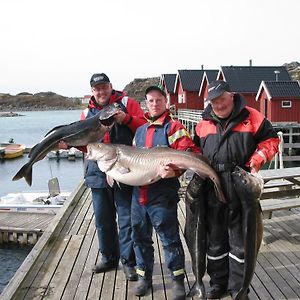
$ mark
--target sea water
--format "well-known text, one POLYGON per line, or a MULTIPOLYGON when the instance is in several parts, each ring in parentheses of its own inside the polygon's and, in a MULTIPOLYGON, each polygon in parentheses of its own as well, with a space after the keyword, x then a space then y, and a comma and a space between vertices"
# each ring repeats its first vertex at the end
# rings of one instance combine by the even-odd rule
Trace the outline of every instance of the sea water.
MULTIPOLYGON (((83 177, 83 159, 78 159, 71 161, 64 159, 57 160, 45 158, 33 165, 33 170, 32 187, 28 186, 23 178, 17 181, 11 180, 18 170, 29 160, 27 154, 19 158, 7 160, 0 160, 0 198, 8 193, 29 192, 48 192, 48 181, 54 177, 58 178, 61 192, 71 192, 76 188, 83 177)), ((68 124, 74 121, 78 121, 80 117, 80 110, 66 110, 64 111, 50 111, 18 112, 24 116, 16 117, 0 117, 0 143, 7 142, 11 139, 16 143, 24 144, 27 147, 31 147, 40 141, 49 130, 56 126, 61 125, 68 124)), ((0 293, 22 263, 32 248, 10 244, 0 245, 0 293)))

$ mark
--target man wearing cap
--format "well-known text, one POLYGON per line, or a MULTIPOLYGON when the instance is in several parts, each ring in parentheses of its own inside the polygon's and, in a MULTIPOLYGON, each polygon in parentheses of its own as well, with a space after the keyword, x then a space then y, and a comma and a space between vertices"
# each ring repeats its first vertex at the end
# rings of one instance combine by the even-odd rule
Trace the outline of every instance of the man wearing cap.
MULTIPOLYGON (((173 300, 185 299, 184 274, 184 253, 179 234, 179 230, 177 216, 177 210, 179 182, 177 178, 183 173, 168 165, 162 165, 160 172, 161 180, 148 186, 134 187, 132 205, 132 225, 134 245, 134 250, 136 255, 137 271, 139 278, 134 290, 135 296, 141 296, 145 295, 152 285, 152 278, 154 259, 154 253, 152 237, 153 226, 160 238, 164 251, 166 263, 172 279, 173 300)), ((172 119, 169 112, 166 108, 167 102, 166 93, 159 86, 151 86, 146 89, 145 95, 147 108, 149 112, 144 115, 147 123, 137 129, 134 139, 134 145, 139 148, 149 148, 159 146, 165 146, 184 151, 188 149, 199 153, 199 149, 194 144, 187 131, 180 122, 172 119)))
MULTIPOLYGON (((208 87, 208 96, 206 100, 208 104, 202 115, 202 120, 196 125, 196 134, 194 140, 220 177, 222 187, 228 202, 227 204, 222 203, 216 199, 212 186, 207 182, 204 187, 207 204, 207 223, 208 239, 207 262, 207 271, 210 277, 210 288, 206 295, 208 299, 220 298, 229 291, 234 300, 243 285, 244 261, 244 241, 245 237, 243 233, 243 220, 241 204, 239 197, 235 191, 232 181, 231 174, 236 165, 254 173, 258 172, 264 163, 271 160, 278 150, 279 139, 270 122, 257 110, 246 105, 246 101, 241 95, 231 92, 229 85, 224 81, 218 80, 210 83, 208 87)), ((238 299, 248 299, 246 287, 243 298, 238 299)))
MULTIPOLYGON (((88 160, 85 175, 85 184, 91 188, 93 205, 95 216, 96 229, 99 243, 99 248, 102 255, 101 260, 93 269, 93 272, 99 273, 114 269, 118 266, 120 257, 127 280, 137 280, 137 275, 135 269, 135 258, 131 236, 131 208, 132 188, 126 185, 114 183, 112 187, 109 186, 106 179, 106 174, 100 171, 95 161, 88 160), (117 230, 116 211, 118 216, 119 235, 117 230)), ((107 75, 102 73, 92 75, 90 80, 91 90, 93 95, 90 100, 87 108, 81 113, 81 120, 91 117, 99 112, 103 107, 109 104, 118 103, 121 109, 115 116, 115 123, 110 132, 105 135, 102 141, 104 143, 114 143, 132 145, 132 139, 137 128, 146 122, 143 118, 143 112, 139 104, 133 99, 129 97, 123 92, 114 90, 110 81, 107 75)))

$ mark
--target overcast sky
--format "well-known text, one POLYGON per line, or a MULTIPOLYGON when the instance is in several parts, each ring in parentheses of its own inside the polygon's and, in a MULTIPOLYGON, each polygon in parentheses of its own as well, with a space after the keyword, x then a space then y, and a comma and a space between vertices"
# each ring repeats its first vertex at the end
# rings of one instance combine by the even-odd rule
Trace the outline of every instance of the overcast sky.
POLYGON ((280 65, 299 60, 300 47, 299 20, 300 0, 165 0, 79 0, 1 0, 0 5, 0 93, 16 94, 24 91, 32 93, 50 91, 66 96, 81 96, 90 92, 89 80, 93 73, 104 72, 109 76, 115 89, 121 90, 135 78, 142 78, 159 76, 163 73, 176 73, 178 69, 200 69, 202 64, 206 69, 217 69, 222 65, 249 65, 249 59, 253 60, 253 65, 280 65))

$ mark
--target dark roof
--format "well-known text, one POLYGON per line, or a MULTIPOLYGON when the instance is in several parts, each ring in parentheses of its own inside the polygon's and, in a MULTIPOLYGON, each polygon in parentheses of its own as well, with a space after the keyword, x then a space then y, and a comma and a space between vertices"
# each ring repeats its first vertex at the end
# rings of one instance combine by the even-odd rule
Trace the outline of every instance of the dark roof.
POLYGON ((178 70, 179 77, 182 85, 183 90, 188 91, 195 91, 199 92, 200 87, 204 73, 205 70, 178 70))
POLYGON ((217 70, 206 70, 205 72, 207 76, 208 83, 212 81, 216 80, 217 76, 219 71, 217 70))
POLYGON ((176 80, 176 74, 162 74, 162 77, 164 81, 166 88, 167 92, 170 93, 174 93, 175 82, 176 80))
POLYGON ((291 97, 295 98, 300 98, 300 87, 297 81, 266 81, 264 82, 266 89, 267 87, 268 92, 272 98, 276 98, 276 97, 280 98, 285 97, 289 98, 291 97))
POLYGON ((224 75, 224 80, 228 82, 233 92, 240 92, 257 93, 260 85, 261 81, 276 81, 274 80, 283 81, 291 81, 291 78, 288 72, 284 66, 222 66, 221 69, 224 75), (277 75, 273 71, 280 71, 277 75))

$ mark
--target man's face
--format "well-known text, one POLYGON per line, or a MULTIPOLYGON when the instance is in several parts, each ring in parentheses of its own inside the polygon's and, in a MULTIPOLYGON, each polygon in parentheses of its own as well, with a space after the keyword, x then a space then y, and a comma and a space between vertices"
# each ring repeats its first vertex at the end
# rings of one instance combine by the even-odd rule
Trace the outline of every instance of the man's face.
POLYGON ((112 87, 111 83, 102 83, 100 84, 95 85, 97 86, 92 87, 92 93, 96 101, 99 105, 104 105, 108 104, 110 98, 112 93, 112 87))
POLYGON ((166 108, 167 100, 159 91, 153 90, 146 95, 146 105, 148 109, 149 113, 152 117, 160 116, 161 114, 165 112, 166 108))
POLYGON ((228 92, 224 92, 222 95, 210 101, 213 110, 216 116, 220 118, 225 118, 229 117, 232 112, 234 108, 233 94, 228 92))

